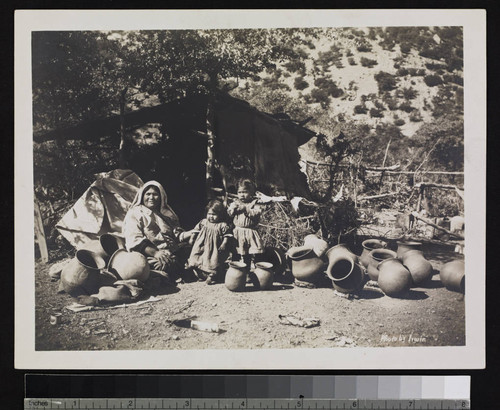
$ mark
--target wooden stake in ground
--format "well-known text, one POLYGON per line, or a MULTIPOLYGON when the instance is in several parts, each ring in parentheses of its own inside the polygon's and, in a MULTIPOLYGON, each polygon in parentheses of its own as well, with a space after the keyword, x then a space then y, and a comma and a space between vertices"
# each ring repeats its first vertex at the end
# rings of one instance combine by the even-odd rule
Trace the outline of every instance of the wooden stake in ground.
POLYGON ((207 149, 206 172, 206 191, 207 199, 211 199, 213 197, 213 193, 212 189, 213 185, 213 180, 215 157, 214 149, 215 143, 214 120, 215 122, 214 104, 214 100, 213 96, 210 96, 207 106, 206 122, 207 132, 207 149))
POLYGON ((34 210, 35 214, 34 223, 34 227, 36 239, 40 250, 41 255, 41 259, 43 263, 47 263, 49 259, 48 252, 44 230, 39 205, 37 200, 35 197, 34 202, 34 210))

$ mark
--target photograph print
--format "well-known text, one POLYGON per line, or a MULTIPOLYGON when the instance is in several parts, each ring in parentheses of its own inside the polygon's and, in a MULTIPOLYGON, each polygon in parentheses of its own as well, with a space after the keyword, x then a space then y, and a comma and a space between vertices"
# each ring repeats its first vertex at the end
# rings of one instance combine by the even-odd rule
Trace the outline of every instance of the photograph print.
MULTIPOLYGON (((469 224, 471 175, 482 175, 466 163, 467 69, 485 71, 465 60, 467 24, 409 25, 350 24, 297 27, 203 28, 80 29, 23 29, 29 37, 29 89, 31 112, 26 148, 32 151, 31 189, 33 222, 28 225, 34 246, 31 271, 16 272, 16 280, 26 282, 33 295, 21 313, 16 306, 16 315, 29 318, 15 332, 26 331, 32 340, 30 355, 16 359, 21 367, 120 368, 115 359, 127 351, 136 351, 139 359, 123 365, 134 368, 324 368, 405 367, 408 350, 415 356, 408 365, 431 368, 457 366, 456 357, 469 354, 469 367, 480 367, 485 355, 480 335, 470 331, 472 323, 484 329, 483 307, 471 315, 470 304, 485 305, 479 285, 485 281, 483 271, 470 272, 477 280, 468 279, 470 262, 478 260, 484 241, 469 224), (289 358, 303 354, 305 358, 290 363, 289 358)), ((29 216, 17 213, 16 224, 24 224, 29 216)))

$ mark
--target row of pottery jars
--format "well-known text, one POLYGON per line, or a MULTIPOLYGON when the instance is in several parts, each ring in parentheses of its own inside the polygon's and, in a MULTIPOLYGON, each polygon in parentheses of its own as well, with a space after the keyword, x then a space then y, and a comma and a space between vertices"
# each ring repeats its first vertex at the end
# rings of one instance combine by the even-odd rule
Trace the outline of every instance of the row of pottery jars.
POLYGON ((358 290, 364 285, 365 272, 364 268, 360 263, 358 257, 353 253, 343 244, 339 244, 329 249, 325 254, 328 260, 328 265, 326 271, 327 275, 332 281, 335 290, 342 293, 350 293, 358 290))

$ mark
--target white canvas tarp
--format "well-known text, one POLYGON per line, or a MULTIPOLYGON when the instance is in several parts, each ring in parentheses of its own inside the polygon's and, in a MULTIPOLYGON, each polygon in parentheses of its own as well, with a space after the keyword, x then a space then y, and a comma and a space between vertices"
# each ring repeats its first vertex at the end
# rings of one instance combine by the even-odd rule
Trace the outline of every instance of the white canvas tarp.
POLYGON ((61 219, 56 226, 61 235, 66 239, 76 248, 80 248, 86 243, 97 238, 104 233, 114 233, 121 235, 123 219, 139 188, 143 185, 143 181, 133 171, 117 169, 106 173, 98 174, 96 180, 61 219))

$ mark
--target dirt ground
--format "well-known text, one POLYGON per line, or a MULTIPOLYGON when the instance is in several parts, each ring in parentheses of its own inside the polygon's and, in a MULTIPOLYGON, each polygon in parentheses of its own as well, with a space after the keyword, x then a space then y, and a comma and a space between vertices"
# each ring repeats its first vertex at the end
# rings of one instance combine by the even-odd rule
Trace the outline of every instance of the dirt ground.
MULTIPOLYGON (((348 299, 337 295, 331 287, 312 289, 296 287, 291 283, 275 283, 272 291, 255 291, 249 283, 246 292, 232 293, 222 284, 209 286, 202 282, 183 283, 176 287, 160 286, 153 293, 161 300, 136 306, 100 308, 96 310, 75 313, 65 308, 75 301, 69 295, 57 293, 58 282, 52 282, 47 272, 51 266, 37 263, 35 271, 36 289, 36 350, 66 350, 197 349, 274 348, 424 346, 465 346, 465 304, 463 295, 446 290, 440 282, 438 272, 442 264, 463 256, 454 253, 452 247, 426 245, 424 253, 435 269, 432 279, 426 287, 412 289, 404 299, 395 299, 384 295, 377 288, 365 287, 356 298, 348 299), (194 317, 198 320, 217 323, 222 330, 218 333, 211 333, 175 326, 174 320, 194 317), (293 315, 303 318, 319 318, 319 326, 307 328, 281 324, 278 315, 293 315), (50 316, 56 313, 62 313, 60 324, 50 325, 50 316)), ((147 300, 151 293, 142 298, 147 300)))

